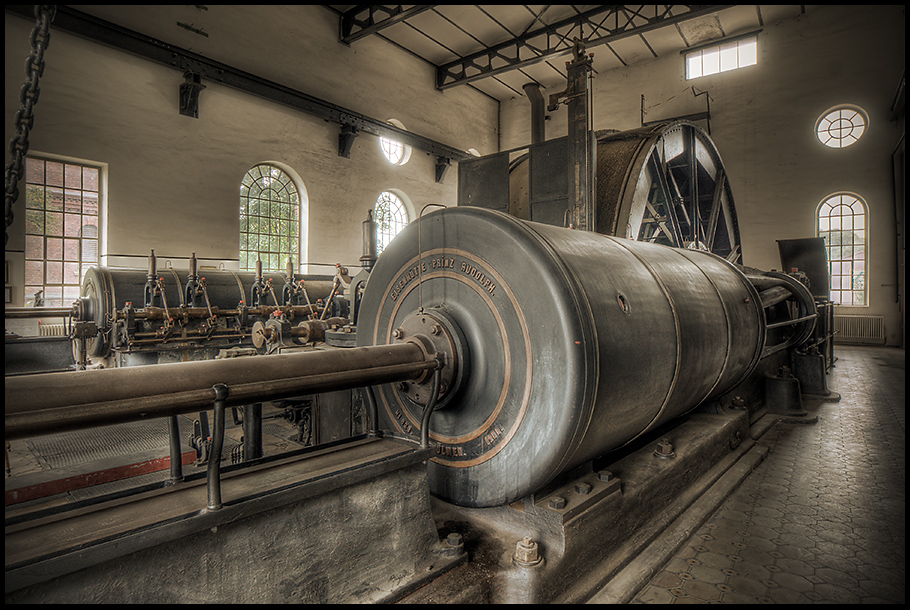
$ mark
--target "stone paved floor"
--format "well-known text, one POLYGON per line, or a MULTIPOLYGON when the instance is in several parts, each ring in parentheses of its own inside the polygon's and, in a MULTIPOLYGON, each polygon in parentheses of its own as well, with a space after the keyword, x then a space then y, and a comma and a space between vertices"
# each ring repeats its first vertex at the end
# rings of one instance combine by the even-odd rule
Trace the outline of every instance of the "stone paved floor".
POLYGON ((803 407, 820 418, 816 425, 776 424, 760 441, 771 446, 770 454, 634 599, 632 603, 899 603, 905 602, 905 396, 904 349, 878 347, 836 346, 838 360, 828 379, 829 388, 843 395, 839 403, 807 402, 803 407))

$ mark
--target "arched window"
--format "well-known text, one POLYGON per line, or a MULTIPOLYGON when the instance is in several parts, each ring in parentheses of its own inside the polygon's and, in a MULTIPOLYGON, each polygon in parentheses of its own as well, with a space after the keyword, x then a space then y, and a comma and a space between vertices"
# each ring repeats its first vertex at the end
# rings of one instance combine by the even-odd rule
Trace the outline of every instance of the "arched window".
POLYGON ((263 270, 284 271, 286 259, 290 257, 297 267, 300 263, 300 197, 296 186, 290 175, 277 166, 269 164, 259 164, 250 169, 241 181, 240 194, 240 270, 254 270, 257 257, 262 260, 263 270))
POLYGON ((866 276, 865 264, 867 231, 866 206, 862 199, 850 193, 839 193, 826 198, 818 208, 817 219, 817 235, 824 238, 830 278, 830 298, 835 304, 859 306, 867 305, 866 276))
MULTIPOLYGON (((382 152, 389 162, 395 165, 403 165, 409 160, 411 152, 411 147, 400 142, 384 137, 380 137, 379 139, 382 152)), ((405 129, 403 124, 399 121, 395 119, 389 119, 388 122, 393 125, 402 129, 405 129)))
POLYGON ((382 252, 398 232, 407 225, 409 221, 407 209, 401 198, 392 192, 385 191, 380 194, 374 206, 374 218, 377 224, 377 235, 378 251, 382 252))

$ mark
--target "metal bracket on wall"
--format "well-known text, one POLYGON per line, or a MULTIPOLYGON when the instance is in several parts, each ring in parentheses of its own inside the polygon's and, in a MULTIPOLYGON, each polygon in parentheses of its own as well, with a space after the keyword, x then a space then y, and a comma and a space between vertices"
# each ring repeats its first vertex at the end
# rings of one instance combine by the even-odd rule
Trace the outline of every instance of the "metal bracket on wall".
POLYGON ((339 142, 338 155, 345 158, 350 158, 351 151, 354 141, 359 134, 359 130, 352 125, 347 124, 343 124, 339 136, 339 142))
POLYGON ((179 111, 181 115, 198 118, 199 102, 199 97, 201 90, 207 87, 201 84, 201 75, 189 71, 184 74, 185 82, 180 85, 179 90, 179 111))
POLYGON ((449 158, 438 156, 436 161, 435 170, 435 179, 436 183, 442 183, 445 175, 447 171, 451 165, 451 161, 449 158))

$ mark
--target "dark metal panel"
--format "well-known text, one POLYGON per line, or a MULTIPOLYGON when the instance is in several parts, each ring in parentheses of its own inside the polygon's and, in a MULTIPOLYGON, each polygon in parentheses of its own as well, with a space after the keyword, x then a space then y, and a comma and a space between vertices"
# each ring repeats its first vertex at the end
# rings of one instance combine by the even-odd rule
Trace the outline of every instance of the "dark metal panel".
POLYGON ((829 273, 823 237, 783 240, 777 240, 783 272, 787 273, 794 269, 804 272, 808 278, 810 283, 809 289, 813 297, 829 297, 830 292, 829 273))
POLYGON ((529 159, 530 180, 529 184, 530 220, 561 227, 565 226, 565 214, 569 207, 569 194, 568 137, 563 137, 530 146, 529 159))
POLYGON ((475 158, 460 162, 458 168, 458 205, 480 207, 508 213, 509 209, 509 153, 499 153, 479 158, 475 158))

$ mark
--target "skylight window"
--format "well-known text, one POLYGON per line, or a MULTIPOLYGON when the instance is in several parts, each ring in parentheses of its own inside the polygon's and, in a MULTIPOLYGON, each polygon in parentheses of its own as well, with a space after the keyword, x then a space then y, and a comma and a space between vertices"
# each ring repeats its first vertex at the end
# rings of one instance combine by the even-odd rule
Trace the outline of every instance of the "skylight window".
POLYGON ((691 79, 736 69, 757 64, 757 39, 755 35, 745 38, 708 47, 704 47, 686 54, 686 78, 691 79))

